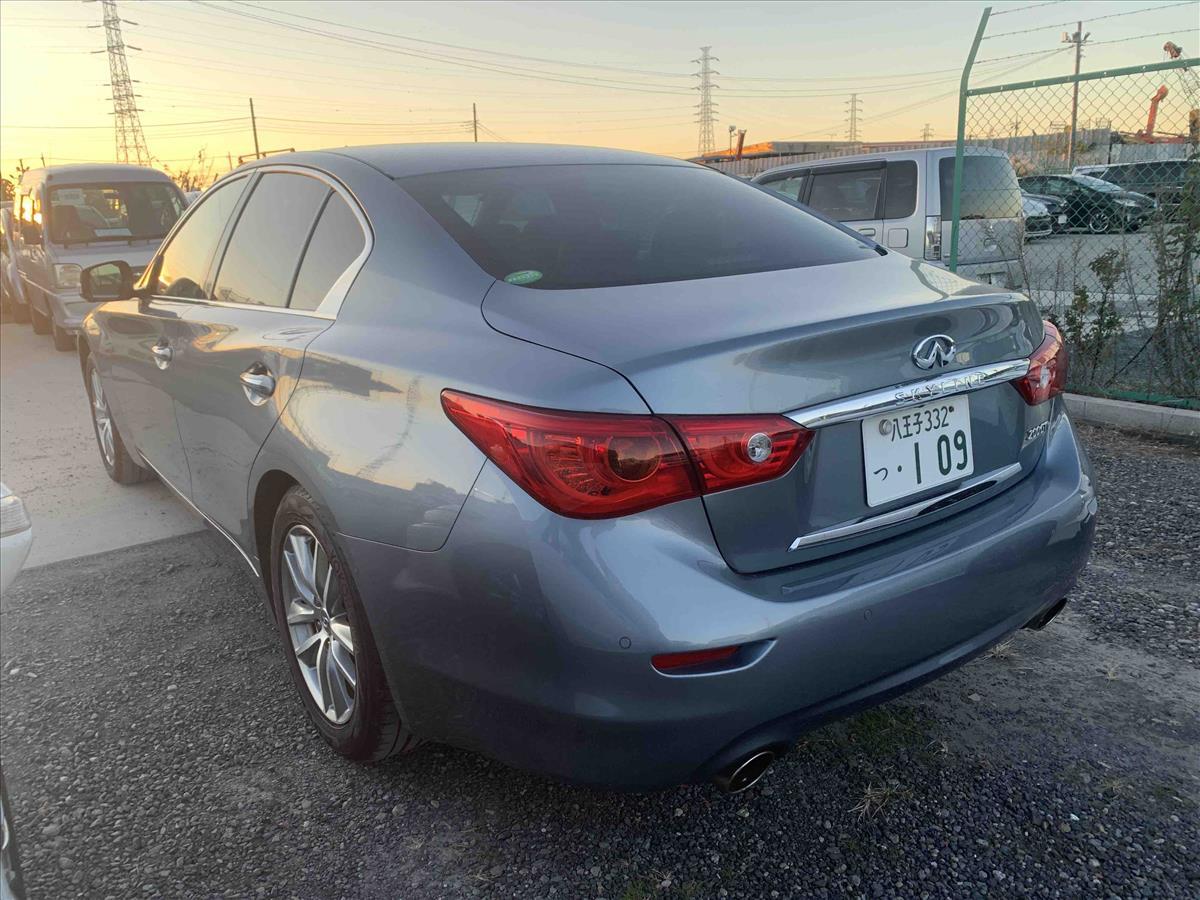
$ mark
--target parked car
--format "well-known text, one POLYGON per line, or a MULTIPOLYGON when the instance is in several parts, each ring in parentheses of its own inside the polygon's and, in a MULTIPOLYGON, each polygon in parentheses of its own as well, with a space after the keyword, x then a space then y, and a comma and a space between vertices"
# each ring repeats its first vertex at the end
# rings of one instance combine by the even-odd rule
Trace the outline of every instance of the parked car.
MULTIPOLYGON (((946 268, 950 255, 955 148, 940 148, 870 154, 785 165, 761 173, 753 180, 801 203, 902 254, 946 268)), ((1015 173, 1006 154, 999 150, 968 148, 964 157, 963 189, 961 196, 958 274, 984 283, 1017 288, 1024 282, 1019 258, 1022 245, 1021 200, 1015 173)))
POLYGON ((1026 199, 1036 201, 1046 208, 1047 212, 1051 219, 1052 231, 1057 234, 1067 231, 1067 218, 1063 201, 1058 198, 1047 195, 1032 194, 1022 191, 1023 202, 1026 199))
POLYGON ((1100 166, 1076 166, 1071 174, 1091 176, 1116 185, 1124 190, 1144 195, 1154 200, 1161 206, 1169 208, 1179 204, 1188 185, 1195 191, 1200 187, 1200 160, 1175 159, 1112 164, 1100 166))
POLYGON ((1067 219, 1067 227, 1071 229, 1084 229, 1095 234, 1137 230, 1155 210, 1154 201, 1143 195, 1127 191, 1100 179, 1085 175, 1037 175, 1020 178, 1019 182, 1022 190, 1031 194, 1052 196, 1062 201, 1067 219))
POLYGON ((121 484, 158 475, 229 540, 266 586, 293 678, 314 727, 342 755, 375 760, 429 738, 479 750, 508 763, 584 782, 640 788, 713 778, 729 791, 748 787, 805 728, 881 700, 965 661, 1023 625, 1041 626, 1058 611, 1090 549, 1096 508, 1092 476, 1061 399, 1068 361, 1059 335, 1026 297, 981 285, 886 249, 754 186, 689 163, 633 152, 516 144, 443 144, 354 148, 270 157, 233 171, 191 206, 136 283, 120 260, 83 271, 83 295, 99 302, 85 319, 80 358, 103 466, 121 484))
POLYGON ((32 533, 31 524, 23 501, 4 484, 0 482, 0 593, 5 591, 21 570, 32 544, 32 533))
POLYGON ((1025 194, 1022 194, 1022 212, 1024 219, 1024 236, 1026 240, 1037 237, 1042 237, 1052 235, 1054 228, 1054 220, 1046 204, 1025 194))
POLYGON ((13 237, 14 221, 11 202, 5 200, 4 207, 0 209, 0 291, 2 295, 4 308, 8 310, 16 322, 29 322, 28 309, 21 292, 17 270, 16 253, 13 237))
POLYGON ((71 350, 87 306, 79 294, 80 268, 118 255, 138 272, 149 261, 159 243, 177 220, 185 205, 183 195, 165 173, 143 166, 87 164, 55 166, 24 172, 17 190, 17 209, 16 250, 21 284, 35 333, 52 333, 56 350, 71 350))

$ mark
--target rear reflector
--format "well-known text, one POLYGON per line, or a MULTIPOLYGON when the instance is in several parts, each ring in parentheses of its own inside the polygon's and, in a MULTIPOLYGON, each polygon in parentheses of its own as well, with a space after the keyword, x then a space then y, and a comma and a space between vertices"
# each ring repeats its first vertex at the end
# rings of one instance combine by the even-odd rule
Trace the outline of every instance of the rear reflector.
POLYGON ((740 649, 740 645, 676 653, 660 654, 652 657, 652 664, 656 669, 666 672, 677 672, 682 669, 693 668, 707 665, 732 659, 740 649))
POLYGON ((1044 341, 1030 358, 1030 365, 1027 375, 1012 382, 1028 405, 1038 405, 1064 391, 1068 372, 1068 352, 1057 327, 1049 321, 1044 321, 1044 341))
POLYGON ((572 412, 540 409, 447 390, 442 393, 442 405, 449 419, 507 475, 544 506, 561 515, 577 518, 606 518, 622 516, 691 497, 768 480, 788 472, 814 435, 780 415, 668 417, 572 412))

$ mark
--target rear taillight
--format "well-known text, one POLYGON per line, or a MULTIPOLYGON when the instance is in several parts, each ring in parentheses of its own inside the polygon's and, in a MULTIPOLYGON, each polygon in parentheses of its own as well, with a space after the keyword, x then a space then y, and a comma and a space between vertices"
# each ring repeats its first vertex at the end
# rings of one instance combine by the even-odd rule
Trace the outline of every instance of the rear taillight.
POLYGON ((683 416, 666 419, 654 416, 567 412, 529 407, 447 390, 442 393, 443 408, 453 423, 516 483, 551 511, 574 518, 608 518, 629 514, 698 495, 764 481, 788 472, 810 441, 813 433, 780 416, 683 416))
POLYGON ((665 416, 682 438, 702 480, 704 492, 709 493, 773 479, 788 471, 807 447, 815 434, 782 416, 665 416))
POLYGON ((1027 375, 1012 382, 1028 405, 1040 404, 1064 391, 1068 372, 1068 353, 1059 331, 1053 323, 1044 321, 1044 341, 1031 357, 1027 375))
POLYGON ((925 260, 940 260, 942 256, 942 225, 940 216, 926 216, 924 255, 925 260))

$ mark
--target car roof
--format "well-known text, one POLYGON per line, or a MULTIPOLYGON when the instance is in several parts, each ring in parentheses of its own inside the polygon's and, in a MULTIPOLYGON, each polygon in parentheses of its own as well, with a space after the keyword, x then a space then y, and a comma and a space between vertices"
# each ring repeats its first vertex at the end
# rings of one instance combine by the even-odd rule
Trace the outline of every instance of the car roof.
POLYGON ((336 158, 350 158, 370 166, 390 177, 399 178, 414 175, 463 170, 525 166, 602 164, 625 164, 696 167, 687 161, 640 152, 579 146, 524 143, 463 143, 396 144, 341 148, 271 155, 242 168, 253 168, 265 165, 308 164, 336 166, 336 158))
POLYGON ((22 183, 36 181, 75 183, 97 181, 121 182, 154 180, 171 181, 170 177, 164 172, 150 167, 126 164, 95 164, 90 163, 60 165, 28 170, 22 177, 22 183))

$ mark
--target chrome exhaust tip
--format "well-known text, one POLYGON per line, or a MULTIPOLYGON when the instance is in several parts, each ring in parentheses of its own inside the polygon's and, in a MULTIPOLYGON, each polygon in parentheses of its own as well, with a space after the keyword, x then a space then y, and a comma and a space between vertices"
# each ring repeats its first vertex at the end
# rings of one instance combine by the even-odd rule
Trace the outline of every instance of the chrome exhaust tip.
POLYGON ((714 777, 712 781, 726 794, 737 794, 749 789, 759 782, 776 758, 776 753, 772 750, 760 750, 739 761, 732 764, 714 777))
POLYGON ((1025 629, 1035 630, 1041 630, 1062 611, 1067 602, 1067 598, 1064 597, 1057 602, 1052 606, 1038 615, 1024 626, 1025 629))

